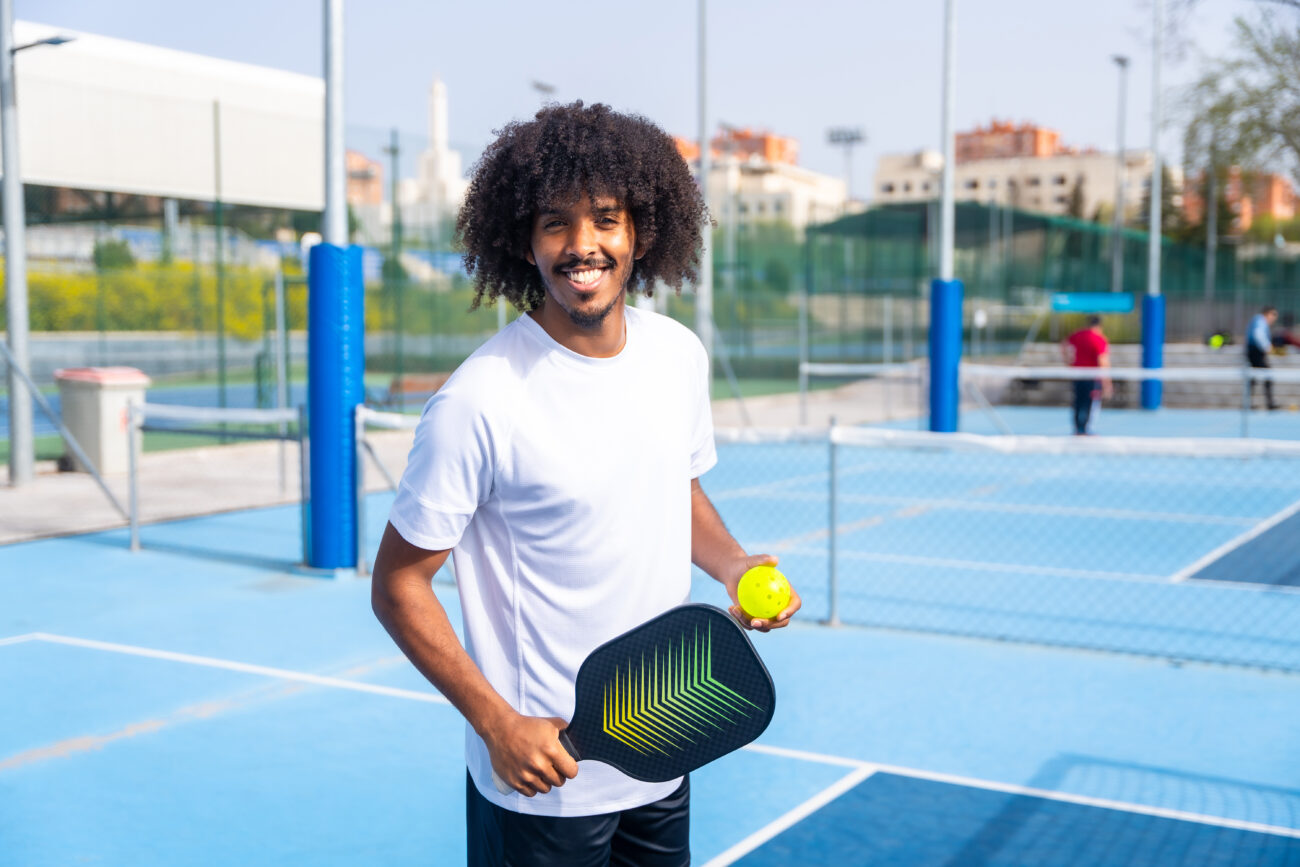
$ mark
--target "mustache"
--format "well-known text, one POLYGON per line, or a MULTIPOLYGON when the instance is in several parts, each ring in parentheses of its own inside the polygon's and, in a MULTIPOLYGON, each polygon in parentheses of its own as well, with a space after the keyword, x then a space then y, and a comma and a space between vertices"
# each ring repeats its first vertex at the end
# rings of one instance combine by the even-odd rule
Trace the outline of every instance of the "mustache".
POLYGON ((590 256, 583 259, 572 259, 566 262, 557 264, 554 269, 558 274, 568 270, 587 268, 598 268, 611 269, 615 267, 615 261, 602 256, 590 256))

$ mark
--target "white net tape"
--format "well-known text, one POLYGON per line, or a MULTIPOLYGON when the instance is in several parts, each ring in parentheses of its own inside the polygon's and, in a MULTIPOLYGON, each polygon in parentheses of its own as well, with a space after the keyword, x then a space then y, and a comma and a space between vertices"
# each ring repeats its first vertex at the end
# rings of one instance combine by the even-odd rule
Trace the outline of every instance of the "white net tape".
POLYGON ((209 425, 225 423, 270 425, 297 422, 299 412, 294 409, 253 409, 202 407, 146 403, 134 406, 137 418, 145 422, 159 420, 189 423, 199 425, 209 425))

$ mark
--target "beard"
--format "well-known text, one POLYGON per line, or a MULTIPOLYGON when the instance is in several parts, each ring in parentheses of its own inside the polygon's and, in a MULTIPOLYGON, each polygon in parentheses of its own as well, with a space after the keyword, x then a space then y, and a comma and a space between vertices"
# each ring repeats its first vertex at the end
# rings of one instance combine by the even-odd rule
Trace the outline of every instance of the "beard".
POLYGON ((619 295, 614 297, 604 308, 589 312, 585 312, 577 310, 565 310, 574 325, 587 330, 594 330, 599 328, 623 296, 619 295))

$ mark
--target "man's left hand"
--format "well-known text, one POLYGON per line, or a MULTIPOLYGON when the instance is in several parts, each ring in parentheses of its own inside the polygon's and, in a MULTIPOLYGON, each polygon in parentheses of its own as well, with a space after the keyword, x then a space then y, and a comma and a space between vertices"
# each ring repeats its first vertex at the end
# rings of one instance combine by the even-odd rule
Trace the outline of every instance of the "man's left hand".
POLYGON ((801 598, 792 585, 790 601, 785 608, 774 617, 765 619, 749 617, 742 609, 738 600, 738 588, 741 577, 750 569, 756 566, 766 565, 775 567, 779 561, 775 556, 764 554, 745 557, 738 561, 722 581, 732 602, 728 610, 735 620, 746 629, 764 632, 785 627, 793 616, 801 608, 801 598))

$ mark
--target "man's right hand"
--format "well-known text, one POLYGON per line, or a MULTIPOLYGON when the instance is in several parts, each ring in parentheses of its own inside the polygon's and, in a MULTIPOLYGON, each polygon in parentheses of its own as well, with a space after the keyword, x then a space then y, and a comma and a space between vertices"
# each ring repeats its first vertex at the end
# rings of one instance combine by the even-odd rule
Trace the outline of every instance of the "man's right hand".
POLYGON ((525 716, 511 711, 494 725, 481 733, 487 747, 493 768, 497 776, 509 786, 528 797, 547 792, 577 775, 579 766, 559 742, 558 735, 568 725, 563 719, 525 716))

